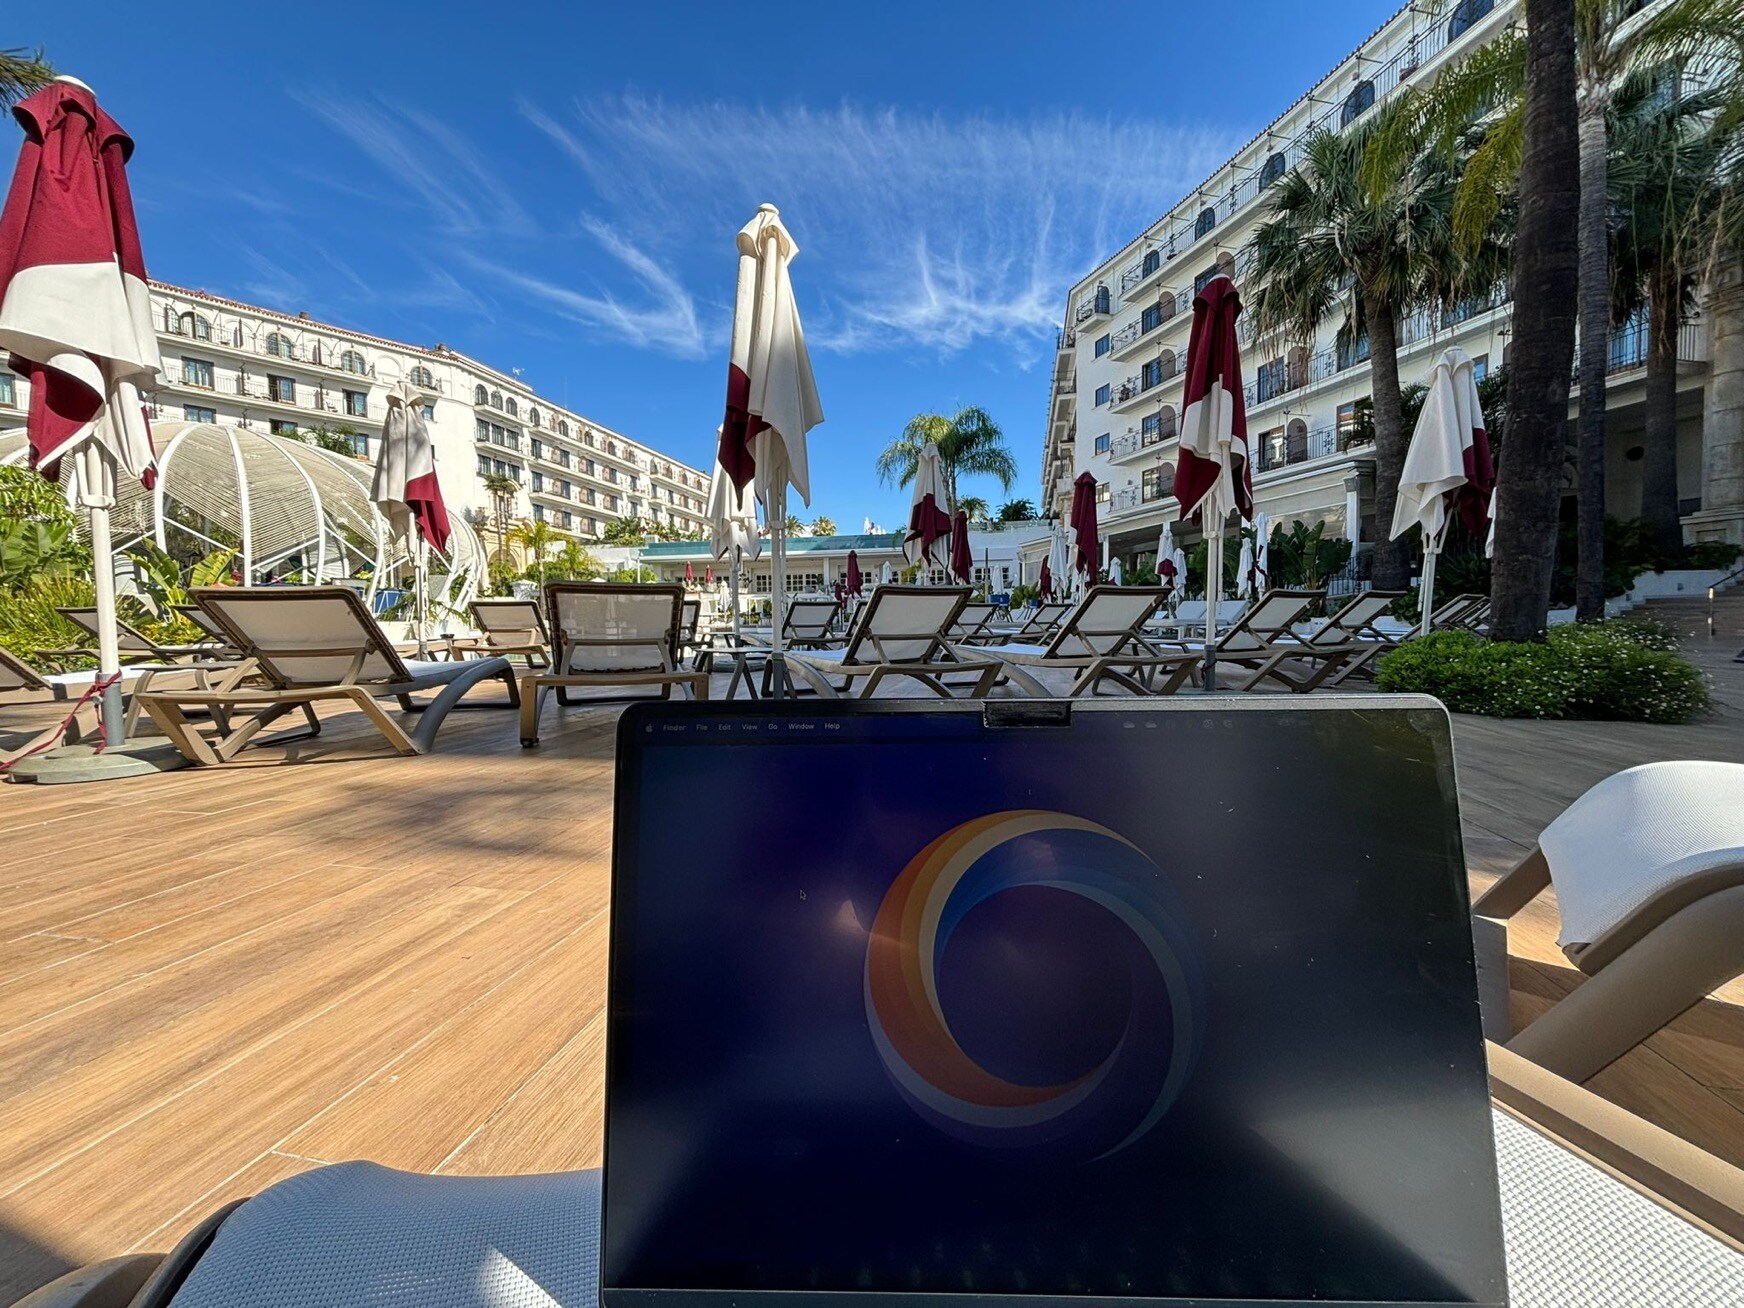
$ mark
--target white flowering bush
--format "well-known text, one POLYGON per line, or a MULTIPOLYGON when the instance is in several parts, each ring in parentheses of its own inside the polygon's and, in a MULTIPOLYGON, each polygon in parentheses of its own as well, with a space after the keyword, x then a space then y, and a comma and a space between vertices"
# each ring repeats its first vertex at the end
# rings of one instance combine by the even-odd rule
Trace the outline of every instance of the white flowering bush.
POLYGON ((1441 699, 1451 711, 1512 718, 1630 720, 1657 723, 1682 723, 1700 716, 1710 707, 1706 682, 1701 672, 1676 652, 1676 638, 1662 625, 1643 622, 1613 621, 1553 628, 1542 643, 1491 642, 1467 632, 1443 632, 1408 641, 1379 660, 1378 683, 1383 691, 1425 693, 1441 699))

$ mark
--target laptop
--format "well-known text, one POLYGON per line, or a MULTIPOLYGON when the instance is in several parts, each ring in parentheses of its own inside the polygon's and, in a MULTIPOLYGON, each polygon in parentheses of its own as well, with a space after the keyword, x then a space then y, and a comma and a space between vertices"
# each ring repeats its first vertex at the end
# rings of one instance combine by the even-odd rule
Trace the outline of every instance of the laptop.
POLYGON ((607 1057, 601 1279, 603 1308, 1062 1308, 1091 1301, 1138 1305, 1499 1305, 1507 1301, 1491 1114, 1447 714, 1427 697, 1330 699, 657 704, 633 707, 619 724, 607 1057))

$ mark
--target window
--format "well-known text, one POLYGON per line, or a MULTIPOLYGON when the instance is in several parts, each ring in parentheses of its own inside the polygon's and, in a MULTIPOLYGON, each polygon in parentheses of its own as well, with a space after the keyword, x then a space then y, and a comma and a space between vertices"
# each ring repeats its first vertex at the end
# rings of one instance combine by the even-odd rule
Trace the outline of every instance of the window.
POLYGON ((1372 438, 1372 428, 1366 420, 1371 406, 1368 397, 1339 405, 1337 411, 1336 428, 1341 448, 1353 443, 1361 443, 1372 438))
POLYGON ((570 435, 569 425, 566 420, 559 419, 557 426, 559 435, 566 438, 570 435))
POLYGON ((1097 388, 1094 394, 1094 404, 1098 406, 1107 405, 1110 401, 1111 388, 1109 384, 1103 384, 1097 388))
POLYGON ((567 449, 560 448, 556 452, 556 461, 563 467, 567 469, 572 466, 572 459, 571 452, 567 449))
POLYGON ((1255 387, 1255 403, 1262 403, 1282 393, 1285 388, 1285 361, 1280 357, 1259 366, 1256 372, 1255 387))
POLYGON ((1213 229, 1217 222, 1215 208, 1208 206, 1200 211, 1196 218, 1194 231, 1195 239, 1205 236, 1213 229))
POLYGON ((367 373, 367 365, 361 353, 354 350, 345 350, 340 357, 340 366, 342 370, 350 373, 362 375, 367 373))
POLYGON ((1372 81, 1366 80, 1360 81, 1346 98, 1340 114, 1340 127, 1348 127, 1374 104, 1375 93, 1372 81))
POLYGON ((481 384, 475 388, 475 405, 480 407, 489 405, 489 394, 486 387, 481 384))
POLYGON ((544 492, 544 480, 543 475, 540 471, 536 470, 532 472, 532 490, 535 492, 544 492))
POLYGON ((540 412, 536 406, 532 406, 529 411, 528 422, 535 427, 540 426, 541 420, 540 412))
MULTIPOLYGON (((546 519, 546 515, 544 506, 539 504, 533 504, 533 517, 536 522, 543 523, 546 519)), ((534 490, 539 489, 538 484, 538 475, 534 474, 534 490)))
POLYGON ((1111 444, 1110 434, 1105 433, 1095 437, 1094 452, 1099 455, 1105 455, 1110 452, 1111 444))
POLYGON ((489 456, 481 453, 477 457, 477 469, 480 476, 490 476, 492 473, 492 463, 489 456))
POLYGON ((544 456, 544 448, 543 443, 539 438, 533 437, 530 443, 530 453, 533 458, 539 458, 544 456))
POLYGON ((1168 374, 1164 370, 1163 360, 1159 359, 1145 362, 1141 369, 1141 390, 1147 390, 1160 384, 1168 374))
POLYGON ((10 373, 0 372, 0 406, 7 407, 16 407, 16 393, 14 376, 10 373))
POLYGON ((1483 381, 1487 375, 1487 353, 1473 358, 1473 375, 1475 383, 1483 381))
POLYGON ((293 379, 281 376, 267 375, 268 398, 278 402, 292 404, 296 403, 296 387, 293 379))
POLYGON ((494 390, 490 392, 489 400, 490 406, 500 411, 503 409, 503 398, 500 391, 494 390))
POLYGON ((347 415, 357 417, 368 417, 368 401, 367 392, 359 392, 347 390, 343 392, 343 403, 344 411, 347 415))
POLYGON ((211 322, 203 316, 192 312, 185 312, 177 320, 177 333, 198 340, 211 340, 211 322))
POLYGON ((1094 356, 1100 358, 1108 354, 1111 348, 1111 339, 1109 334, 1105 334, 1094 341, 1094 356))
POLYGON ((490 438, 490 424, 485 420, 480 418, 475 420, 475 439, 479 442, 488 442, 490 438))
POLYGON ((414 385, 425 390, 435 390, 435 385, 433 375, 427 367, 420 365, 413 367, 411 378, 414 385))
POLYGON ((1163 312, 1160 304, 1154 304, 1146 307, 1141 313, 1140 326, 1140 333, 1143 334, 1155 329, 1163 322, 1163 312))
POLYGON ((1106 504, 1112 501, 1111 490, 1109 482, 1101 482, 1097 484, 1095 497, 1098 504, 1106 504))
POLYGON ((1285 157, 1282 152, 1276 152, 1268 157, 1261 171, 1259 185, 1261 189, 1265 189, 1283 176, 1287 169, 1285 157))
POLYGON ((518 404, 514 397, 511 396, 506 399, 504 408, 507 414, 512 417, 518 416, 518 404))
POLYGON ((290 437, 298 437, 298 424, 293 420, 274 419, 269 421, 269 429, 272 434, 290 437))
POLYGON ((1447 30, 1447 40, 1451 42, 1461 36, 1493 9, 1494 0, 1459 0, 1449 20, 1447 30))
POLYGON ((573 514, 567 510, 561 511, 561 526, 564 531, 572 531, 574 526, 574 521, 573 514))
POLYGON ((1160 249, 1151 249, 1145 254, 1141 263, 1141 277, 1147 277, 1157 271, 1161 267, 1162 255, 1160 249))
POLYGON ((184 384, 207 389, 214 389, 214 369, 211 361, 184 357, 182 371, 184 384))
POLYGON ((1173 468, 1165 464, 1155 468, 1144 470, 1141 476, 1141 500, 1148 503, 1161 499, 1173 491, 1173 468))
POLYGON ((295 350, 293 345, 288 337, 278 332, 270 332, 265 339, 264 352, 272 356, 289 359, 295 357, 295 350))
POLYGON ((1147 445, 1157 443, 1161 438, 1161 414, 1146 415, 1141 421, 1141 445, 1147 445))
POLYGON ((434 419, 434 404, 427 402, 422 405, 421 412, 424 419, 428 421, 434 419))
POLYGON ((1370 359, 1370 346, 1366 332, 1354 341, 1347 339, 1340 339, 1336 349, 1337 369, 1342 371, 1370 359))
POLYGON ((595 460, 590 457, 583 460, 583 471, 588 475, 592 476, 597 475, 597 466, 595 460))
MULTIPOLYGON (((198 423, 216 423, 216 413, 214 409, 209 407, 190 405, 184 405, 184 417, 186 421, 198 423)), ((10 387, 0 387, 0 401, 4 400, 4 391, 10 387)), ((3 378, 0 382, 10 382, 10 378, 3 378)))

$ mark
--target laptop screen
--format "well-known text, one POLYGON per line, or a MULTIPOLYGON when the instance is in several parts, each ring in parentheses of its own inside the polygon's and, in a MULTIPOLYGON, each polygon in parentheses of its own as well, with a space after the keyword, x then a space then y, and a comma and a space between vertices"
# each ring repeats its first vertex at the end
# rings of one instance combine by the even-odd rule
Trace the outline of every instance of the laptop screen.
POLYGON ((621 724, 609 1027, 602 1281, 607 1302, 690 1299, 671 1292, 862 1292, 903 1296, 1102 1297, 1206 1302, 1502 1303, 1505 1299, 1494 1148, 1446 717, 1430 700, 1112 703, 1074 708, 1069 726, 990 726, 976 706, 846 712, 821 706, 678 706, 631 711, 621 724))

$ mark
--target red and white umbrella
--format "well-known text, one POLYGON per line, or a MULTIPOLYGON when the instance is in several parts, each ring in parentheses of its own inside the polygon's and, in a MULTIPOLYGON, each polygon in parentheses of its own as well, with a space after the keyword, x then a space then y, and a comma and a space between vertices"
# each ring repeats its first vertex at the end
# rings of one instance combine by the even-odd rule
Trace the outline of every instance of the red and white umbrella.
POLYGON ((950 518, 944 507, 945 500, 939 451, 935 443, 928 441, 917 458, 909 528, 902 542, 903 554, 910 564, 928 567, 948 568, 950 561, 949 554, 950 518))
POLYGON ((780 644, 785 605, 786 490, 790 484, 809 507, 809 472, 805 434, 824 420, 788 270, 799 249, 772 204, 764 204, 737 236, 738 267, 725 414, 718 451, 720 465, 740 490, 754 483, 770 531, 774 665, 779 676, 782 667, 780 644))
POLYGON ((1485 536, 1489 527, 1489 501, 1495 485, 1495 472, 1471 360, 1462 349, 1451 347, 1442 354, 1431 374, 1423 406, 1402 469, 1391 536, 1396 540, 1415 526, 1422 532, 1424 563, 1421 590, 1422 631, 1427 635, 1433 604, 1435 566, 1451 516, 1457 512, 1475 538, 1485 536))
POLYGON ((1230 514, 1237 511, 1244 520, 1253 517, 1251 469, 1236 323, 1242 307, 1234 282, 1222 273, 1210 278, 1195 296, 1184 378, 1183 415, 1180 427, 1180 450, 1174 489, 1183 517, 1198 513, 1208 539, 1207 614, 1204 641, 1206 689, 1215 688, 1214 653, 1217 610, 1222 594, 1222 536, 1230 514))
POLYGON ((1096 506, 1096 479, 1087 471, 1078 475, 1075 481, 1069 519, 1074 549, 1072 568, 1083 576, 1086 583, 1093 580, 1097 569, 1100 551, 1096 506))
POLYGON ((428 551, 431 546, 446 555, 451 529, 436 470, 435 448, 423 410, 422 395, 409 379, 401 379, 387 394, 387 414, 370 496, 388 522, 396 540, 405 540, 412 550, 414 562, 414 627, 420 657, 427 657, 426 634, 428 551))
POLYGON ((125 167, 134 147, 131 138, 102 110, 89 86, 63 76, 12 109, 26 137, 0 219, 0 347, 31 383, 27 424, 30 465, 53 480, 63 458, 74 456, 69 498, 89 512, 97 619, 104 741, 111 746, 121 742, 123 729, 110 522, 119 471, 153 487, 157 466, 141 391, 156 389, 162 367, 151 319, 148 283, 125 167))
POLYGON ((957 581, 966 584, 971 581, 973 569, 972 556, 968 540, 968 517, 966 511, 959 509, 951 523, 950 571, 957 581))

